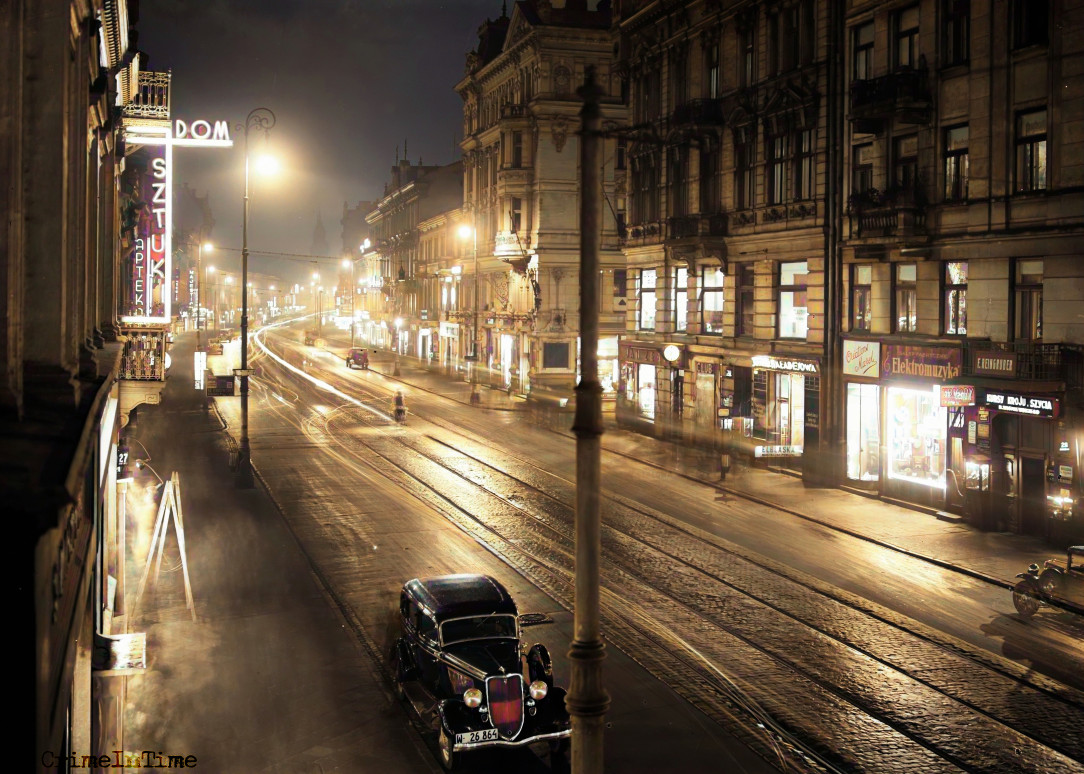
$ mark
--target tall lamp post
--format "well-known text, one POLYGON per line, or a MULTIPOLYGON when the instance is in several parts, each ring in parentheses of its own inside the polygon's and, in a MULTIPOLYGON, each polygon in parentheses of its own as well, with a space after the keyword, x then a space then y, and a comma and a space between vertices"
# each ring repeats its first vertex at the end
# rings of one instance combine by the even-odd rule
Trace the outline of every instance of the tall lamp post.
MULTIPOLYGON (((202 294, 202 278, 203 274, 202 265, 202 254, 205 248, 209 253, 213 250, 213 246, 210 242, 205 243, 202 238, 202 232, 201 230, 197 259, 197 275, 196 279, 197 283, 196 292, 197 301, 196 320, 197 343, 196 350, 198 351, 202 348, 201 339, 201 330, 203 322, 203 314, 204 298, 202 294)), ((213 273, 214 267, 209 267, 209 272, 213 273)))
POLYGON ((605 655, 600 623, 600 566, 601 562, 600 461, 602 426, 602 390, 598 375, 599 289, 598 281, 602 207, 601 166, 601 89, 597 86, 593 67, 588 67, 579 94, 584 101, 581 113, 580 150, 581 202, 580 215, 581 250, 580 265, 580 323, 582 373, 576 389, 576 404, 573 430, 576 436, 576 478, 574 635, 570 650, 570 684, 566 699, 572 726, 571 766, 573 774, 596 774, 603 771, 603 746, 604 720, 610 701, 602 681, 602 665, 605 655))
POLYGON ((239 452, 238 467, 238 485, 243 488, 250 488, 254 486, 250 462, 250 454, 247 423, 249 386, 248 351, 248 224, 250 179, 249 134, 253 128, 267 135, 276 123, 276 117, 270 109, 260 107, 249 112, 244 124, 244 166, 245 172, 243 206, 242 251, 242 270, 241 367, 238 372, 241 382, 242 435, 239 452))
POLYGON ((471 389, 470 402, 475 405, 481 401, 477 389, 478 329, 478 320, 480 315, 479 294, 479 270, 476 226, 463 224, 459 227, 458 234, 461 239, 472 239, 474 282, 474 293, 472 325, 471 351, 465 355, 465 360, 474 362, 475 366, 471 371, 471 389))

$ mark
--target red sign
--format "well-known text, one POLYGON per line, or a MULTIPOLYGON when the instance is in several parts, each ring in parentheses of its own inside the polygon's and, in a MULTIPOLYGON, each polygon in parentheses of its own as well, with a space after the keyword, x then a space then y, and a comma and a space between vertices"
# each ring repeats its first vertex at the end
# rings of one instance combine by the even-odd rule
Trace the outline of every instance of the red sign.
POLYGON ((953 407, 970 406, 975 404, 975 387, 970 385, 942 385, 940 388, 940 405, 943 407, 953 407))
POLYGON ((961 372, 962 357, 960 349, 943 347, 924 347, 888 344, 883 347, 881 377, 899 376, 920 378, 935 381, 945 381, 958 377, 961 372))

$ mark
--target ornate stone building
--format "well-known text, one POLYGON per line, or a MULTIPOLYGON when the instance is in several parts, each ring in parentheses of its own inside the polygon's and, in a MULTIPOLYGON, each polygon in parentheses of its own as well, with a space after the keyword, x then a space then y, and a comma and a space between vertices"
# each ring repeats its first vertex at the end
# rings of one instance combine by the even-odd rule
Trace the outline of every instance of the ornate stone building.
MULTIPOLYGON (((590 6, 583 0, 569 0, 561 6, 542 0, 523 0, 514 4, 511 13, 480 25, 478 48, 468 54, 465 77, 455 86, 464 103, 463 176, 464 215, 476 238, 480 309, 473 308, 473 294, 460 297, 459 320, 477 328, 478 342, 463 341, 460 351, 467 355, 476 346, 481 378, 535 398, 564 401, 571 397, 578 369, 579 237, 578 143, 575 135, 581 103, 575 93, 590 66, 605 92, 603 115, 611 124, 625 121, 620 79, 613 66, 609 5, 590 6)), ((603 382, 612 391, 615 380, 617 338, 623 330, 624 274, 617 233, 624 214, 623 174, 615 140, 609 140, 603 177, 606 196, 601 262, 605 304, 601 320, 603 382)), ((474 260, 463 264, 463 278, 475 272, 474 260)))

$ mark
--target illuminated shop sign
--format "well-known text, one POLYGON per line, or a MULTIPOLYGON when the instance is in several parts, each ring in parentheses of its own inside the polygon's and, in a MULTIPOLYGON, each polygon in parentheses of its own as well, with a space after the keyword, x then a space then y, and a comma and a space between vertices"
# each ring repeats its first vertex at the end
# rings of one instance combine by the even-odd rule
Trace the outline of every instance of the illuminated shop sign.
POLYGON ((1057 417, 1059 405, 1057 400, 1052 398, 1031 396, 1004 392, 987 391, 985 397, 985 404, 1000 411, 1007 411, 1015 413, 1048 418, 1057 417))
POLYGON ((846 375, 873 378, 879 378, 880 348, 880 343, 872 341, 844 340, 843 353, 843 374, 846 375))
MULTIPOLYGON (((121 320, 127 324, 170 323, 172 294, 166 280, 172 275, 171 262, 172 181, 171 177, 172 147, 167 144, 144 149, 148 164, 139 182, 142 204, 136 227, 136 238, 127 269, 127 294, 121 320)), ((168 136, 168 130, 163 130, 163 136, 168 136)))
POLYGON ((754 451, 755 457, 759 458, 768 457, 786 457, 801 456, 803 452, 803 446, 783 445, 777 445, 775 446, 755 446, 754 451))
POLYGON ((753 368, 769 369, 772 370, 814 374, 818 373, 817 365, 813 362, 790 359, 779 359, 770 355, 760 355, 751 357, 753 368))
POLYGON ((940 405, 943 407, 954 407, 971 406, 975 404, 975 387, 970 385, 942 385, 940 388, 940 405))
POLYGON ((131 143, 142 145, 197 146, 210 147, 233 147, 228 121, 222 120, 209 121, 200 119, 188 122, 177 118, 173 125, 172 132, 161 129, 160 125, 133 125, 126 128, 126 140, 131 143))
POLYGON ((944 381, 958 377, 961 372, 961 350, 957 348, 929 348, 906 345, 890 345, 884 345, 884 354, 882 358, 882 377, 895 376, 916 377, 939 381, 944 381))

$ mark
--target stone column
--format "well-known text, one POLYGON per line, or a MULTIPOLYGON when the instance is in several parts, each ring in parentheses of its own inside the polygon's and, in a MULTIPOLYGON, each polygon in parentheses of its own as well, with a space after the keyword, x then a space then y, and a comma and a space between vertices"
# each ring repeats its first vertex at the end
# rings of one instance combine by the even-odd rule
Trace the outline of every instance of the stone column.
POLYGON ((0 131, 0 179, 7 183, 0 187, 0 276, 7 292, 0 294, 0 361, 3 365, 3 372, 0 376, 0 413, 21 414, 23 398, 23 289, 25 269, 25 248, 23 226, 22 158, 23 124, 22 86, 23 82, 23 3, 17 0, 0 4, 0 69, 5 75, 0 81, 0 131))
POLYGON ((80 185, 73 180, 70 147, 80 140, 71 136, 71 113, 76 107, 71 98, 73 71, 70 61, 70 7, 63 3, 31 3, 25 4, 23 20, 24 38, 23 117, 21 129, 24 138, 34 138, 22 147, 22 168, 34 170, 34 179, 24 185, 25 295, 24 335, 26 396, 37 403, 68 404, 78 400, 78 388, 72 378, 77 368, 77 337, 79 333, 73 297, 78 291, 78 273, 73 268, 73 186, 80 185))

